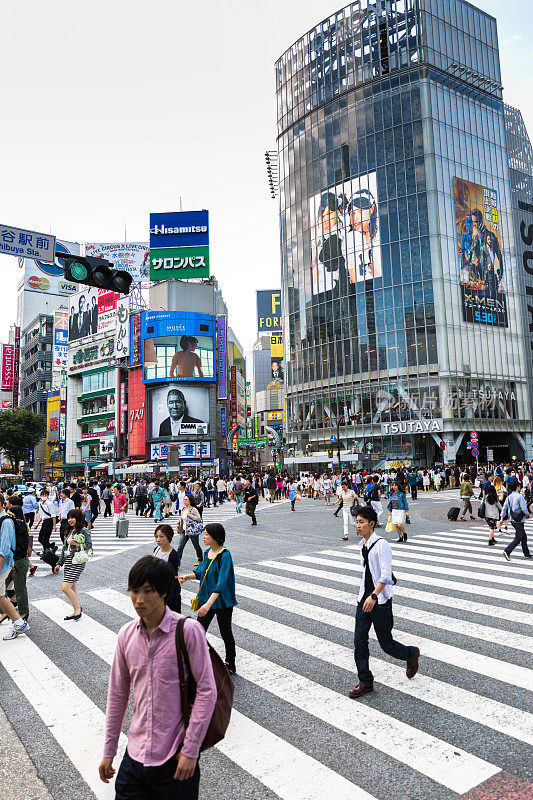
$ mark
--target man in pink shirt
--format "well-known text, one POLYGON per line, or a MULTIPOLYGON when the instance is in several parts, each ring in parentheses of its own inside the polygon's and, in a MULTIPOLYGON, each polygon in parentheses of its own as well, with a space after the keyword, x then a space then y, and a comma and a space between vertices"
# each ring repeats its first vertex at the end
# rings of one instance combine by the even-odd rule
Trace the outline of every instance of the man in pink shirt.
POLYGON ((126 624, 120 630, 110 676, 106 716, 106 731, 103 758, 99 767, 100 779, 107 784, 116 773, 112 766, 131 691, 134 697, 134 709, 128 735, 127 748, 116 778, 116 800, 146 800, 156 797, 161 800, 197 800, 200 774, 198 763, 199 752, 215 707, 217 692, 204 629, 196 620, 187 620, 184 627, 184 638, 197 690, 188 726, 183 723, 175 635, 180 615, 165 606, 165 597, 171 592, 175 574, 166 561, 146 555, 134 565, 129 573, 128 586, 132 602, 139 619, 126 624))

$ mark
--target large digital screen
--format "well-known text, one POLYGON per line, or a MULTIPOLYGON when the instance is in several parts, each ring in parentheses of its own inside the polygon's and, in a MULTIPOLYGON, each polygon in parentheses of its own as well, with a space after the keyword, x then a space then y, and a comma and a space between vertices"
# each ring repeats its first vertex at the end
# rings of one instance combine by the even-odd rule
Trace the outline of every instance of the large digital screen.
POLYGON ((215 316, 186 312, 152 312, 141 315, 141 341, 144 383, 152 383, 166 381, 212 381, 216 379, 215 328, 215 316))
POLYGON ((310 206, 312 276, 312 294, 316 295, 331 291, 339 286, 343 289, 349 284, 372 280, 382 275, 377 185, 376 173, 372 172, 343 182, 311 198, 310 206))
POLYGON ((177 439, 181 436, 207 434, 209 430, 209 388, 201 386, 178 385, 168 383, 153 388, 151 394, 152 420, 152 438, 177 439))
POLYGON ((464 321, 508 327, 504 263, 502 251, 498 196, 496 190, 459 178, 453 177, 458 256, 458 271, 461 293, 464 321))

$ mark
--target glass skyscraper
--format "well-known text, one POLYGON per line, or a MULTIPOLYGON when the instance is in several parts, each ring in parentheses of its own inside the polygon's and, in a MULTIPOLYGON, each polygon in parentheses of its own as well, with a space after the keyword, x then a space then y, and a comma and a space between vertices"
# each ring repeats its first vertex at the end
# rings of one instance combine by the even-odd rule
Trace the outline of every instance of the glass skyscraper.
MULTIPOLYGON (((524 271, 517 267, 517 202, 511 182, 508 143, 510 113, 503 105, 495 19, 462 0, 359 0, 326 19, 292 45, 276 63, 283 319, 286 360, 286 433, 289 464, 326 460, 332 437, 339 436, 346 459, 362 464, 407 460, 417 464, 469 460, 470 431, 477 432, 481 460, 531 456, 530 348, 524 271)), ((531 153, 521 139, 522 168, 531 172, 531 153)))

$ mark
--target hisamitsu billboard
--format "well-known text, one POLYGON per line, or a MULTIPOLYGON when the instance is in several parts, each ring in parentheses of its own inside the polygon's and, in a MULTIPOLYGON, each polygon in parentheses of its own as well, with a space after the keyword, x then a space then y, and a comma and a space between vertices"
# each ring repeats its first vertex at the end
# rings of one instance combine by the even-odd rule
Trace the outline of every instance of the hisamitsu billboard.
POLYGON ((262 290, 256 292, 257 298, 257 328, 258 332, 281 333, 282 327, 281 294, 281 290, 262 290))
POLYGON ((175 212, 150 213, 150 249, 188 247, 209 245, 208 214, 207 210, 199 211, 175 212))

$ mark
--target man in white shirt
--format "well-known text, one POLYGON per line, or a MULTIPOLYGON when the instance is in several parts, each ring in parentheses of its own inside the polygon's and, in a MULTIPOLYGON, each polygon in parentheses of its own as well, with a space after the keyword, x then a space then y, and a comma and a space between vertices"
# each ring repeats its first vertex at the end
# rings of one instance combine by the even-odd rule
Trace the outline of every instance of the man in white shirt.
POLYGON ((392 551, 389 543, 382 538, 378 537, 374 530, 377 522, 377 514, 371 506, 358 509, 356 531, 363 539, 361 546, 361 556, 362 578, 358 599, 354 639, 354 656, 360 683, 348 693, 351 698, 356 699, 373 690, 373 675, 369 668, 369 650, 368 643, 370 627, 373 625, 380 646, 384 652, 407 663, 406 674, 409 679, 417 673, 420 651, 418 647, 406 646, 394 640, 392 636, 393 619, 392 606, 394 580, 392 574, 392 551))

